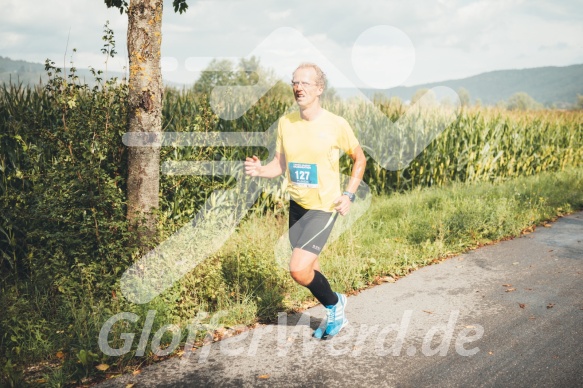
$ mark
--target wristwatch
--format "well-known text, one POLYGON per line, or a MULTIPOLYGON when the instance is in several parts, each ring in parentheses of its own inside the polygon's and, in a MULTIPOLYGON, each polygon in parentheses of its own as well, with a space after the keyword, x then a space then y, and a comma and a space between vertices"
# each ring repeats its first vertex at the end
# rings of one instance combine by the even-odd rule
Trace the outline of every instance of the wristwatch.
POLYGON ((345 191, 344 190, 343 195, 349 196, 348 197, 352 203, 353 202, 354 202, 356 198, 355 194, 347 191, 345 191))

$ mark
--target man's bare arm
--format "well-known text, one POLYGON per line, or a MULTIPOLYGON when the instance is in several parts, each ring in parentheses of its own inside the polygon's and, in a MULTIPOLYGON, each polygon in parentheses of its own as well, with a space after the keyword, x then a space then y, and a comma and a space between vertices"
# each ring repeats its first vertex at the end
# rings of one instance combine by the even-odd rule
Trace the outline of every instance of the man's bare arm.
POLYGON ((252 158, 247 157, 245 163, 245 173, 253 177, 272 178, 278 177, 286 171, 286 166, 285 155, 276 152, 274 157, 272 161, 263 166, 262 166, 259 158, 255 154, 252 158))
POLYGON ((353 155, 350 155, 354 162, 351 173, 351 177, 347 186, 345 190, 354 194, 357 190, 359 185, 362 180, 365 171, 367 160, 362 149, 359 145, 354 151, 353 155))
MULTIPOLYGON (((357 190, 363 177, 366 165, 366 158, 362 149, 359 145, 350 156, 354 162, 351 173, 351 177, 345 191, 352 193, 356 193, 357 190)), ((351 202, 347 195, 342 195, 334 201, 337 206, 335 206, 335 210, 343 216, 349 213, 351 202)))

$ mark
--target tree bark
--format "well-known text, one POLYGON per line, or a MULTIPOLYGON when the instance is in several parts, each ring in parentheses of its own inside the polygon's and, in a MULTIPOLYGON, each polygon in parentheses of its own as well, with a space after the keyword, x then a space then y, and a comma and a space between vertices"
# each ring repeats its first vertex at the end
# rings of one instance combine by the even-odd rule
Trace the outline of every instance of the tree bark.
MULTIPOLYGON (((131 0, 128 10, 128 25, 127 42, 129 61, 129 132, 146 132, 151 134, 153 139, 159 139, 161 134, 162 104, 163 87, 160 64, 161 52, 161 33, 163 0, 131 0)), ((138 247, 144 248, 155 243, 157 220, 156 211, 159 205, 160 146, 158 141, 146 147, 129 147, 127 192, 128 196, 127 216, 138 247)))

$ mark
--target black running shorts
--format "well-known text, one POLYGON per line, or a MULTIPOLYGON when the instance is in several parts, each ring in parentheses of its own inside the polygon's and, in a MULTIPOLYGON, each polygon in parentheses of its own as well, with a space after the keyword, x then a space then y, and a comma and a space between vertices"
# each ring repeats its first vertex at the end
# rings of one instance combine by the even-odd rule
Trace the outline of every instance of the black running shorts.
POLYGON ((292 248, 300 248, 307 251, 319 255, 327 241, 336 219, 337 213, 327 212, 319 210, 310 210, 302 207, 292 200, 290 200, 289 221, 289 237, 292 248))

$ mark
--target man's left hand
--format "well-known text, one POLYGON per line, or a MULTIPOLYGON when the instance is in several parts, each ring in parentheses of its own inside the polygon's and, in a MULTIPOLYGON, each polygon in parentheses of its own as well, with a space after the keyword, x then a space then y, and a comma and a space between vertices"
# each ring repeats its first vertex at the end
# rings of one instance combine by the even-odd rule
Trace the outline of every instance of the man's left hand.
POLYGON ((347 214, 349 212, 350 208, 352 202, 350 200, 348 196, 344 195, 343 195, 339 197, 333 202, 337 205, 335 209, 339 214, 343 216, 347 214))

